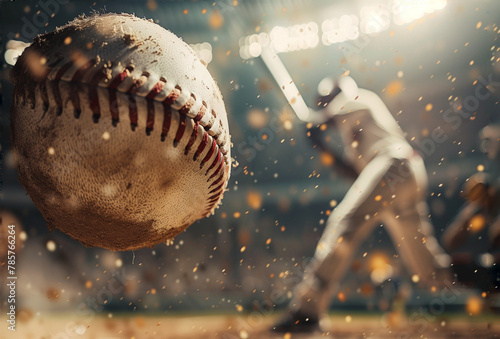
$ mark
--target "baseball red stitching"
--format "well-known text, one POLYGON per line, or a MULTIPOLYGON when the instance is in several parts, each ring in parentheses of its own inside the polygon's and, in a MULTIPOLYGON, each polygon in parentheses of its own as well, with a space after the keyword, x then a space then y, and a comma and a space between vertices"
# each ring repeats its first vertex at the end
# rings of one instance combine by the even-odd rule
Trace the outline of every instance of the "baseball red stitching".
MULTIPOLYGON (((200 125, 204 128, 203 137, 193 156, 193 161, 197 160, 209 144, 209 131, 213 125, 211 119, 203 127, 200 122, 207 112, 207 104, 203 101, 200 108, 195 117, 191 118, 187 115, 195 104, 196 97, 193 93, 180 109, 176 110, 171 107, 181 95, 182 87, 176 86, 161 103, 163 107, 164 117, 161 127, 161 141, 164 142, 170 130, 172 115, 172 111, 177 111, 179 115, 179 122, 172 146, 177 147, 185 132, 188 118, 194 121, 193 130, 184 151, 185 156, 190 152, 198 136, 200 125)), ((208 204, 204 214, 210 213, 224 191, 225 184, 223 180, 228 169, 227 152, 223 148, 226 140, 219 140, 222 131, 222 127, 213 133, 210 149, 200 163, 201 170, 217 151, 217 155, 205 172, 206 177, 212 169, 216 168, 206 182, 213 181, 208 188, 216 187, 209 191, 208 204)), ((74 108, 74 116, 78 119, 81 113, 81 106, 78 88, 83 85, 88 86, 88 97, 94 123, 98 123, 101 116, 98 88, 101 81, 106 78, 102 68, 96 72, 88 83, 83 83, 82 80, 89 71, 97 64, 96 60, 90 60, 77 69, 69 82, 71 84, 69 98, 74 108)), ((44 114, 48 111, 50 104, 47 88, 47 80, 51 86, 58 117, 63 113, 63 100, 59 86, 65 73, 74 66, 74 62, 68 62, 59 68, 53 80, 46 79, 38 83, 43 105, 44 114)), ((109 105, 112 121, 112 125, 116 127, 119 121, 119 113, 117 103, 117 97, 118 87, 131 76, 134 66, 129 66, 109 81, 109 85, 105 87, 108 91, 109 105)), ((125 93, 128 99, 129 116, 132 132, 136 129, 138 122, 138 113, 136 101, 137 92, 147 81, 149 74, 144 72, 140 78, 135 80, 125 93)), ((155 98, 163 89, 168 81, 162 77, 152 88, 145 97, 147 105, 146 133, 149 137, 155 126, 155 98)), ((56 65, 62 60, 56 60, 52 65, 56 65)), ((211 113, 216 119, 216 114, 212 109, 211 113)))

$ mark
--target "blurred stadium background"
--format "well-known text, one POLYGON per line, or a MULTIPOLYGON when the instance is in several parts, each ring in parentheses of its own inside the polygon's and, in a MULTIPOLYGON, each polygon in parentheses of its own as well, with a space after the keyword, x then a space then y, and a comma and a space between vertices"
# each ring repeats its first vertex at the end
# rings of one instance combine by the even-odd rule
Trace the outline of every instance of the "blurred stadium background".
MULTIPOLYGON (((42 0, 36 1, 1 1, 1 117, 2 185, 0 198, 4 225, 8 218, 17 218, 20 249, 18 255, 18 302, 23 311, 19 320, 28 323, 43 315, 64 313, 83 324, 92 312, 110 319, 120 314, 171 316, 224 313, 272 315, 285 306, 322 232, 327 217, 351 184, 334 171, 334 158, 312 147, 306 126, 295 117, 259 56, 262 45, 273 44, 309 105, 315 104, 316 86, 324 76, 350 74, 360 85, 381 95, 416 149, 423 154, 430 180, 428 198, 431 218, 438 238, 465 202, 460 194, 463 184, 477 171, 499 171, 478 149, 478 132, 488 124, 499 123, 500 63, 499 25, 500 3, 492 0, 462 0, 330 1, 326 0, 116 1, 95 1, 42 0), (86 248, 58 231, 51 232, 18 182, 8 141, 9 115, 12 87, 8 76, 12 63, 35 34, 50 31, 79 15, 97 12, 126 12, 149 18, 180 36, 195 49, 219 84, 229 116, 235 166, 222 207, 212 217, 197 222, 171 244, 132 252, 112 252, 95 248, 86 248), (487 99, 478 99, 476 89, 487 82, 493 78, 487 99), (448 109, 456 111, 455 123, 445 122, 442 113, 448 109), (448 138, 443 142, 435 142, 431 135, 440 128, 448 138)), ((475 317, 496 317, 500 302, 494 296, 499 286, 498 250, 487 252, 487 224, 479 222, 472 237, 454 254, 456 274, 472 290, 458 293, 451 303, 431 304, 438 298, 434 292, 416 289, 382 226, 364 242, 331 308, 343 322, 351 322, 344 314, 389 314, 397 309, 426 310, 431 318, 454 311, 464 323, 474 322, 475 317)), ((230 329, 243 338, 238 320, 230 329)), ((84 334, 87 327, 75 327, 74 332, 84 334)), ((252 333, 248 324, 243 327, 247 337, 252 333)))

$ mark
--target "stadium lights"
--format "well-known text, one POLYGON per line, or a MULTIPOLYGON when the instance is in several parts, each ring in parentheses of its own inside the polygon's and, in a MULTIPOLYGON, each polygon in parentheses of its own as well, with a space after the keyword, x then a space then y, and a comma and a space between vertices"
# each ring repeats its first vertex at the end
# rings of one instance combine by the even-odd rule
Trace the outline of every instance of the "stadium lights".
POLYGON ((6 47, 6 51, 4 55, 5 62, 9 65, 13 66, 16 62, 18 57, 23 53, 24 49, 28 47, 31 44, 16 40, 9 40, 7 43, 6 47))
MULTIPOLYGON (((376 34, 389 29, 392 21, 397 25, 403 25, 422 18, 425 14, 429 14, 442 9, 446 6, 448 0, 388 0, 387 2, 362 7, 359 16, 353 15, 344 15, 331 19, 324 20, 321 25, 321 41, 324 46, 328 46, 346 41, 358 39, 361 34, 366 35, 376 34)), ((314 22, 286 27, 280 26, 274 26, 269 33, 254 34, 241 38, 239 42, 241 59, 249 59, 261 56, 263 48, 270 47, 274 53, 283 53, 314 48, 319 44, 319 34, 318 25, 314 22)))
POLYGON ((395 0, 391 8, 393 15, 393 19, 395 24, 400 25, 406 24, 419 19, 423 17, 425 14, 429 14, 442 9, 446 6, 447 2, 446 0, 395 0))
POLYGON ((379 4, 380 5, 365 6, 361 8, 360 14, 361 20, 360 25, 360 29, 361 33, 369 35, 379 33, 386 30, 390 27, 391 21, 391 13, 387 7, 383 5, 379 4))
POLYGON ((359 36, 359 18, 354 15, 343 15, 339 18, 335 18, 331 20, 324 20, 321 26, 323 31, 322 38, 322 43, 326 46, 333 45, 331 44, 357 39, 359 36))
POLYGON ((279 53, 296 51, 313 48, 317 46, 319 42, 318 31, 318 25, 313 22, 291 26, 290 27, 276 26, 271 30, 269 34, 265 33, 255 34, 240 39, 240 56, 244 59, 254 58, 260 56, 262 52, 262 48, 270 46, 272 50, 279 53))
POLYGON ((191 44, 189 45, 193 50, 200 60, 206 65, 208 65, 212 60, 212 46, 211 44, 207 42, 202 42, 204 43, 191 44))

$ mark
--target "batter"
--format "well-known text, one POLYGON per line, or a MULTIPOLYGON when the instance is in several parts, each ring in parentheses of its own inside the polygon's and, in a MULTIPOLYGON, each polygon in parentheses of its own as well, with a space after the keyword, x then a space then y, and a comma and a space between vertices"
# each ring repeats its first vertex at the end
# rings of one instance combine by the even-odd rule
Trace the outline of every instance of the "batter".
POLYGON ((359 89, 351 77, 342 77, 339 81, 323 80, 334 85, 325 98, 332 99, 325 108, 309 115, 313 123, 320 124, 332 119, 339 130, 344 147, 344 162, 350 164, 358 176, 342 201, 330 216, 323 234, 317 246, 313 259, 307 268, 302 281, 296 288, 289 306, 290 311, 282 322, 272 328, 276 331, 310 331, 322 328, 322 321, 338 284, 346 272, 357 249, 375 227, 383 222, 397 247, 401 257, 411 273, 416 275, 423 286, 441 286, 446 279, 452 280, 448 269, 450 261, 433 235, 433 228, 429 222, 425 196, 427 181, 426 171, 421 157, 407 142, 401 129, 381 99, 374 93, 365 89, 359 89))

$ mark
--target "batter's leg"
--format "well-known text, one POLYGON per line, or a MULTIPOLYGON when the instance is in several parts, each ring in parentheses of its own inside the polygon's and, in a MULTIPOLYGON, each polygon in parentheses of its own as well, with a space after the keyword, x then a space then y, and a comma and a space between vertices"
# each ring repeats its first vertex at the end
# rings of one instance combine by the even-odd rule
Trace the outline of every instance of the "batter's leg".
POLYGON ((386 156, 378 156, 369 163, 359 176, 342 201, 333 212, 329 218, 323 234, 317 246, 315 254, 310 264, 306 269, 303 280, 294 290, 294 296, 289 307, 294 311, 320 318, 326 311, 338 283, 343 277, 351 262, 353 254, 370 233, 371 229, 376 225, 376 219, 383 206, 383 202, 387 197, 379 199, 377 196, 389 191, 382 186, 382 181, 389 168, 393 165, 394 159, 386 156))
POLYGON ((423 198, 425 190, 423 185, 427 180, 418 180, 426 173, 420 158, 416 162, 408 161, 404 162, 399 166, 409 166, 410 172, 398 170, 398 172, 411 174, 395 186, 394 197, 390 208, 384 211, 382 219, 402 259, 412 274, 416 274, 425 286, 443 286, 450 283, 452 277, 449 268, 451 261, 438 242, 434 235, 433 228, 429 221, 427 204, 423 198))

